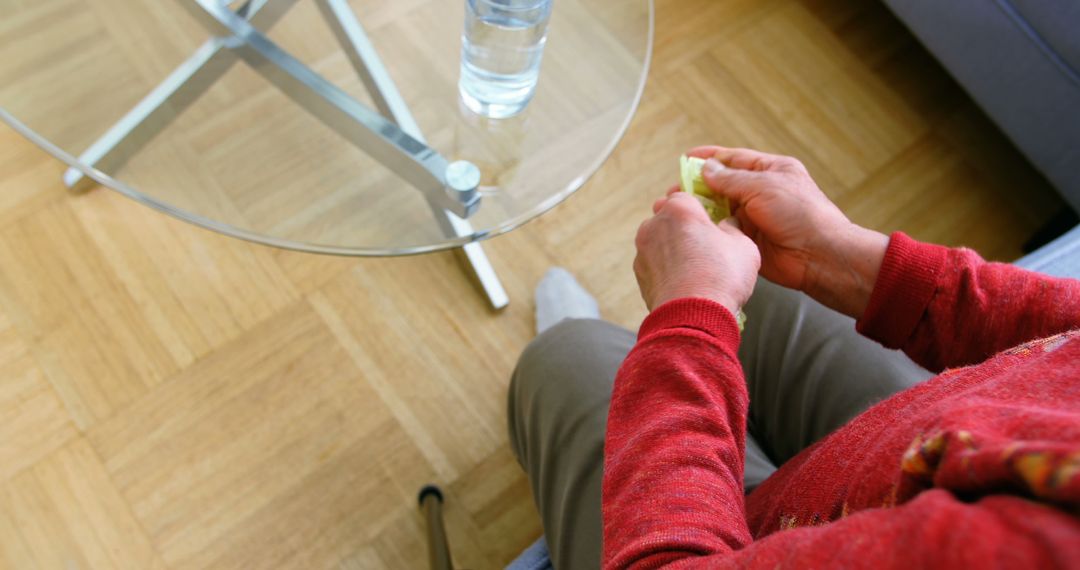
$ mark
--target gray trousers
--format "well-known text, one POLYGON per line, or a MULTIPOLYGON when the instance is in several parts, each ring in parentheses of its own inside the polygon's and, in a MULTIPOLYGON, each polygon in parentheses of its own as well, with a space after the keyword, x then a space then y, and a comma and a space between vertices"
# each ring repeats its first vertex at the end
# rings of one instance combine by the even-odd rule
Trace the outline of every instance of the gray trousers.
MULTIPOLYGON (((780 465, 880 400, 932 377, 900 352, 888 350, 856 333, 853 320, 824 307, 806 296, 760 279, 745 312, 749 317, 739 351, 750 395, 745 481, 747 494, 763 481, 780 465)), ((635 333, 600 320, 565 320, 537 337, 522 354, 510 384, 508 409, 511 446, 527 474, 540 515, 554 567, 568 569, 599 568, 601 551, 601 490, 604 436, 611 393, 617 370, 636 340, 635 333)))

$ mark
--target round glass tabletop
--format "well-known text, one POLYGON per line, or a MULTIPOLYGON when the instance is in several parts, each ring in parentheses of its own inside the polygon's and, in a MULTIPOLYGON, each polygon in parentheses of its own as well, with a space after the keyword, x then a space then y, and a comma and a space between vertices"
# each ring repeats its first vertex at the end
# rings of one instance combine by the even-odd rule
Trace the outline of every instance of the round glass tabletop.
POLYGON ((507 119, 486 119, 469 111, 459 100, 458 79, 465 0, 253 0, 224 4, 216 0, 133 2, 122 0, 0 0, 0 118, 71 166, 64 181, 77 189, 99 182, 145 204, 195 224, 239 238, 301 251, 350 255, 402 255, 456 247, 513 229, 556 205, 581 186, 608 156, 628 125, 642 93, 652 47, 653 0, 555 0, 536 95, 523 114, 507 119), (479 167, 479 203, 457 215, 446 215, 450 189, 425 187, 423 164, 445 165, 465 160, 479 167), (395 150, 393 131, 406 133, 407 154, 395 150), (380 114, 401 126, 380 129, 380 114))

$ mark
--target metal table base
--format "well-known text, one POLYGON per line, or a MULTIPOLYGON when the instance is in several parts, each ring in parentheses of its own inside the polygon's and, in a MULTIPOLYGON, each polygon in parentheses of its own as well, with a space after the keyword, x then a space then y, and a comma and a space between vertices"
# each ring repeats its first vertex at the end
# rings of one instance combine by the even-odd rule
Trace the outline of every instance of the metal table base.
MULTIPOLYGON (((479 170, 472 164, 460 161, 451 163, 427 144, 416 122, 347 0, 316 0, 318 7, 377 106, 378 112, 363 105, 279 47, 264 34, 288 11, 297 0, 249 0, 234 11, 218 0, 176 0, 213 35, 102 136, 78 157, 80 162, 99 171, 116 169, 194 102, 239 59, 245 62, 303 109, 423 193, 441 231, 451 239, 475 234, 467 219, 479 208, 479 170)), ((506 292, 479 242, 462 246, 464 262, 494 309, 501 309, 509 303, 506 292)), ((85 179, 82 171, 70 167, 62 177, 66 185, 73 188, 85 179)))

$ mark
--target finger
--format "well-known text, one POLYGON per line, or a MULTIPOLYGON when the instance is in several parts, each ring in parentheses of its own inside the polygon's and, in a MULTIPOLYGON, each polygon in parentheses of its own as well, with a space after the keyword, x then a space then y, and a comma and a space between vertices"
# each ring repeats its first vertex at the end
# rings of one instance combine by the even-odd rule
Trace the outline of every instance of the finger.
POLYGON ((682 190, 681 185, 675 185, 673 186, 667 190, 665 196, 669 197, 677 192, 681 192, 682 190))
POLYGON ((653 213, 656 214, 661 210, 668 200, 668 197, 662 197, 654 201, 652 208, 653 213))
POLYGON ((712 157, 731 168, 755 171, 788 170, 797 161, 791 157, 763 152, 751 149, 739 148, 719 148, 712 157))
POLYGON ((705 159, 714 158, 731 168, 756 171, 778 170, 783 171, 798 170, 802 164, 796 159, 787 155, 772 154, 752 149, 740 148, 732 148, 713 145, 694 147, 687 152, 687 156, 692 156, 705 159))
POLYGON ((688 216, 703 220, 709 220, 709 216, 704 207, 693 195, 683 192, 678 192, 667 198, 661 210, 656 213, 659 215, 667 215, 688 216))
POLYGON ((741 222, 737 217, 729 216, 717 224, 722 230, 730 232, 735 232, 742 234, 741 222))
POLYGON ((731 216, 738 216, 742 213, 744 209, 741 203, 735 200, 727 199, 728 204, 729 212, 731 216))
POLYGON ((715 159, 708 159, 702 171, 702 176, 707 186, 716 194, 733 201, 740 205, 745 202, 762 186, 759 181, 763 173, 726 167, 715 159))
POLYGON ((701 146, 695 147, 687 151, 686 155, 690 157, 695 157, 704 159, 713 158, 720 152, 730 150, 724 147, 713 145, 708 145, 706 146, 701 146))

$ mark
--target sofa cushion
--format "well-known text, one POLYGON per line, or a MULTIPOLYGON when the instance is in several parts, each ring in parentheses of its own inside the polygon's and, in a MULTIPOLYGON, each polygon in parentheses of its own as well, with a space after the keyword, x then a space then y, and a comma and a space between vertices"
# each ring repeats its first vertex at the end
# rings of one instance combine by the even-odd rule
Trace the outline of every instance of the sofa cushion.
POLYGON ((1080 279, 1080 225, 1069 232, 1047 245, 1020 260, 1016 264, 1022 267, 1055 276, 1080 279))
POLYGON ((1080 2, 1072 1, 1024 0, 997 0, 1000 7, 1013 17, 1019 19, 1018 24, 1027 27, 1066 65, 1071 68, 1073 76, 1080 80, 1080 19, 1080 2))

